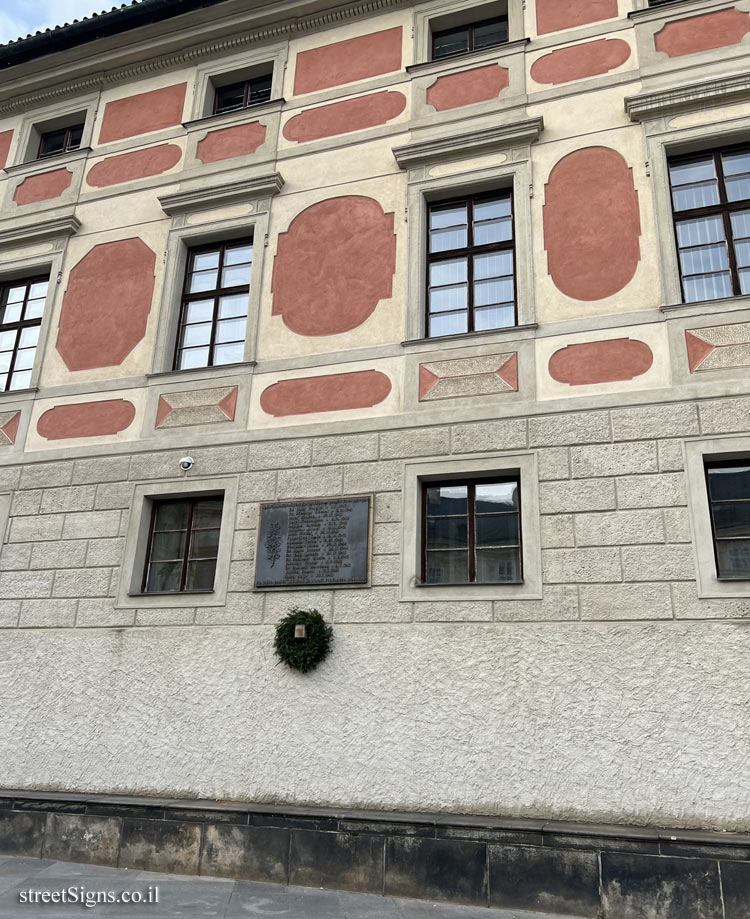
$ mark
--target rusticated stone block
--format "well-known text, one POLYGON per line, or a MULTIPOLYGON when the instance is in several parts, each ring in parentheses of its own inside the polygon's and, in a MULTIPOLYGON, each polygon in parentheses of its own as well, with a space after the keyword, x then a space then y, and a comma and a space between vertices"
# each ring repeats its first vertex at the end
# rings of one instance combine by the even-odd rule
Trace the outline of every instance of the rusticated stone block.
POLYGON ((578 601, 578 587, 574 585, 545 585, 542 600, 494 600, 494 621, 518 622, 545 621, 571 621, 579 618, 578 601))
POLYGON ((286 884, 288 879, 289 845, 289 831, 281 828, 268 827, 219 825, 208 824, 205 828, 205 838, 200 865, 200 874, 269 883, 286 884))
POLYGON ((234 420, 238 393, 238 386, 232 386, 192 391, 184 391, 162 394, 159 399, 155 427, 161 429, 213 423, 226 423, 234 420))
POLYGON ((571 473, 574 478, 586 478, 654 472, 658 471, 657 449, 655 442, 639 442, 633 443, 576 447, 571 449, 571 473))
POLYGON ((405 457, 446 455, 450 449, 450 432, 448 427, 431 429, 412 429, 404 431, 398 431, 386 432, 380 435, 380 455, 384 460, 405 457))
POLYGON ((122 836, 119 860, 119 867, 124 867, 151 871, 198 875, 201 837, 201 828, 199 824, 162 822, 147 820, 125 819, 123 823, 122 836))
POLYGON ((413 604, 409 602, 399 602, 398 591, 394 586, 364 590, 334 590, 334 618, 336 622, 348 623, 361 622, 371 623, 384 622, 402 622, 411 620, 413 604))
POLYGON ((580 546, 596 546, 637 545, 665 542, 665 535, 661 510, 633 510, 610 513, 581 514, 575 515, 576 544, 580 546))
POLYGON ((501 420, 457 425, 452 428, 452 453, 467 453, 517 449, 527 447, 527 428, 526 421, 522 419, 501 420))
MULTIPOLYGON (((24 628, 45 628, 72 627, 75 623, 77 599, 25 599, 22 603, 19 625, 24 628)), ((45 572, 45 574, 52 574, 52 572, 45 572)))
POLYGON ((342 494, 342 466, 327 466, 298 469, 281 469, 278 474, 278 499, 289 499, 323 497, 338 495, 342 494))
POLYGON ((616 507, 615 484, 613 479, 598 479, 594 480, 565 481, 542 483, 540 487, 540 508, 542 514, 553 514, 605 510, 612 510, 616 507))
POLYGON ((711 400, 699 403, 699 414, 701 426, 701 432, 705 434, 722 434, 738 432, 743 433, 747 432, 750 421, 750 397, 739 397, 722 400, 711 400))
POLYGON ((691 545, 655 545, 646 547, 633 546, 622 548, 622 558, 624 581, 649 581, 692 580, 696 577, 691 545))
POLYGON ((382 839, 374 836, 299 830, 293 830, 290 854, 289 883, 293 885, 349 890, 370 893, 383 893, 384 844, 382 839))
POLYGON ((573 549, 542 550, 544 579, 545 583, 559 583, 564 584, 582 582, 600 582, 619 581, 621 577, 620 554, 617 548, 579 548, 573 549))
POLYGON ((684 475, 678 472, 655 475, 636 475, 617 478, 617 499, 618 507, 623 509, 638 508, 653 508, 686 505, 686 501, 684 485, 684 475))
POLYGON ((386 864, 384 892, 386 896, 410 897, 480 906, 487 906, 487 851, 485 843, 458 839, 434 839, 414 837, 397 837, 386 840, 386 864))
POLYGON ((45 858, 64 861, 84 862, 101 865, 116 865, 119 847, 120 819, 72 814, 61 814, 49 813, 47 817, 43 854, 45 858))
POLYGON ((492 621, 492 601, 445 601, 427 602, 421 601, 415 603, 415 620, 422 622, 456 621, 463 622, 492 621))
POLYGON ((585 413, 562 413, 529 419, 529 443, 530 447, 541 446, 561 446, 605 442, 610 440, 610 420, 608 412, 587 412, 585 413))
POLYGON ((668 619, 672 618, 672 604, 669 584, 622 584, 580 585, 581 618, 585 620, 617 620, 668 619))
POLYGON ((612 421, 613 437, 615 441, 644 440, 672 437, 682 437, 699 433, 697 409, 694 404, 670 404, 619 409, 612 411, 612 421))
POLYGON ((326 437, 315 439, 312 446, 312 465, 334 465, 339 463, 358 462, 377 460, 378 456, 378 437, 377 433, 326 437))
POLYGON ((575 539, 572 515, 557 515, 555 516, 545 516, 541 518, 541 538, 542 548, 567 548, 575 546, 575 539))

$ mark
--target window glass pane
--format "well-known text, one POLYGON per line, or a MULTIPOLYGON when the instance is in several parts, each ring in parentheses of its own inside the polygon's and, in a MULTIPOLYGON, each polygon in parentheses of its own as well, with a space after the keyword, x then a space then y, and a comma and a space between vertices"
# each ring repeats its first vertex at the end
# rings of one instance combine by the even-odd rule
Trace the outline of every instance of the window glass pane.
POLYGON ((508 41, 508 27, 506 18, 495 22, 482 24, 477 24, 474 28, 474 48, 479 49, 508 41))
POLYGON ((465 27, 438 34, 433 35, 433 58, 438 59, 453 54, 467 51, 469 46, 468 41, 468 28, 465 27))
POLYGON ((222 319, 247 315, 248 302, 248 298, 247 294, 240 294, 220 298, 219 305, 219 318, 222 319))
POLYGON ((8 292, 7 301, 9 303, 18 303, 24 300, 26 292, 26 285, 23 285, 9 288, 8 292))
POLYGON ((744 200, 750 198, 750 176, 746 176, 728 177, 725 182, 727 195, 728 200, 733 202, 744 200))
POLYGON ((251 265, 242 265, 225 267, 222 272, 222 287, 227 288, 241 286, 246 286, 250 284, 251 269, 251 265))
POLYGON ((494 220, 511 216, 511 201, 509 197, 504 197, 498 199, 487 201, 477 202, 474 204, 473 215, 475 222, 490 220, 494 220))
POLYGON ((14 323, 20 321, 23 307, 23 303, 11 303, 7 304, 3 313, 2 323, 6 324, 14 323))
POLYGON ((518 482, 512 482, 476 484, 476 514, 505 512, 518 510, 518 482))
POLYGON ((427 509, 428 515, 464 515, 468 514, 467 500, 468 490, 466 485, 444 485, 427 488, 427 509))
POLYGON ((674 189, 672 194, 674 210, 679 211, 709 206, 719 203, 718 181, 714 180, 710 182, 705 182, 674 189))
POLYGON ((24 320, 30 320, 37 319, 42 317, 45 303, 45 299, 39 299, 35 300, 29 300, 26 305, 24 316, 24 320))
POLYGON ((198 271, 192 274, 190 281, 189 293, 192 293, 216 289, 217 285, 217 271, 213 270, 207 271, 198 271))
POLYGON ((687 278, 683 281, 686 302, 696 302, 733 296, 730 273, 728 273, 710 274, 693 278, 687 278))
POLYGON ((179 369, 187 369, 208 366, 209 347, 202 347, 200 348, 194 348, 181 351, 179 361, 179 369))
POLYGON ((500 306, 496 306, 484 307, 475 311, 474 320, 474 326, 476 331, 481 331, 490 329, 511 327, 515 325, 515 307, 513 303, 500 306))
POLYGON ((65 129, 58 131, 50 132, 43 134, 41 139, 39 156, 41 157, 63 152, 66 135, 65 129))
POLYGON ((467 307, 468 288, 466 284, 439 288, 435 288, 430 291, 430 310, 434 312, 439 311, 461 309, 467 307))
POLYGON ((215 341, 217 342, 231 342, 244 341, 246 321, 244 317, 239 319, 231 319, 218 322, 215 341))
POLYGON ((67 148, 71 150, 79 148, 82 138, 84 124, 74 126, 70 130, 68 140, 68 146, 67 148))
POLYGON ((750 465, 739 463, 737 465, 709 467, 708 478, 710 498, 714 501, 744 499, 750 499, 750 465))
POLYGON ((213 587, 216 563, 215 559, 210 560, 190 561, 188 566, 186 590, 211 590, 213 587))
POLYGON ((34 326, 25 328, 21 330, 19 341, 19 347, 25 347, 27 348, 36 346, 39 337, 40 329, 39 324, 34 326))
POLYGON ((146 592, 174 592, 179 591, 182 568, 182 561, 164 561, 160 562, 152 562, 149 566, 149 570, 146 588, 146 592))
POLYGON ((476 578, 478 583, 517 583, 521 581, 520 551, 517 547, 513 549, 476 549, 476 578))
POLYGON ((0 374, 0 391, 6 391, 7 387, 7 376, 6 374, 2 374, 1 376, 0 374))
POLYGON ((244 103, 244 96, 245 84, 243 82, 221 87, 216 89, 216 101, 215 108, 216 112, 226 111, 228 109, 241 107, 244 103))
POLYGON ((33 365, 35 351, 35 347, 18 350, 16 354, 16 358, 14 366, 14 371, 29 370, 33 365))
POLYGON ((700 182, 716 178, 716 172, 713 157, 709 156, 701 160, 677 164, 670 164, 669 170, 671 183, 673 187, 700 182))
POLYGON ((18 334, 17 330, 6 331, 0 332, 0 351, 12 350, 15 346, 16 340, 18 334))
POLYGON ((466 312, 459 313, 445 313, 432 315, 429 320, 429 335, 432 337, 457 334, 462 334, 468 332, 468 316, 466 312))
POLYGON ((12 376, 9 388, 11 390, 17 390, 27 388, 30 386, 31 380, 31 369, 18 372, 14 372, 12 376))
POLYGON ((220 531, 217 529, 209 529, 205 530, 197 530, 192 534, 190 550, 190 558, 211 558, 215 559, 217 557, 220 531))
POLYGON ((439 518, 427 519, 427 549, 455 549, 468 547, 468 519, 464 517, 445 517, 439 518))
POLYGON ((677 236, 680 247, 694 246, 722 241, 725 239, 723 222, 720 216, 709 216, 680 221, 677 224, 677 236))
POLYGON ((750 293, 750 269, 740 269, 739 274, 741 293, 745 294, 750 293))
POLYGON ((251 80, 249 94, 249 102, 259 102, 270 98, 272 83, 272 75, 268 75, 251 80))
POLYGON ((229 344, 220 344, 215 346, 214 353, 214 365, 221 365, 242 362, 244 358, 244 342, 229 344))
POLYGON ((253 252, 253 248, 252 244, 242 244, 237 246, 227 247, 225 251, 224 262, 225 265, 232 265, 243 264, 252 262, 253 252))
POLYGON ((29 299, 37 299, 39 298, 44 299, 47 295, 49 282, 46 280, 44 281, 36 282, 30 285, 29 292, 29 299))
POLYGON ((711 245, 681 249, 680 254, 680 261, 683 274, 688 275, 706 273, 715 271, 728 270, 729 265, 725 242, 711 245))
POLYGON ((430 214, 430 229, 437 229, 467 225, 467 208, 465 204, 461 204, 448 207, 431 209, 430 214))
POLYGON ((193 528, 216 527, 220 527, 222 515, 223 502, 223 498, 215 498, 211 499, 207 498, 196 502, 194 506, 193 528))
POLYGON ((478 246, 493 243, 512 240, 512 218, 503 218, 503 219, 474 224, 474 244, 478 246))
POLYGON ((189 514, 189 502, 184 501, 174 502, 160 502, 157 507, 154 529, 156 531, 185 529, 187 527, 189 514))
POLYGON ((716 545, 718 566, 718 573, 720 577, 744 579, 750 578, 750 540, 718 540, 716 545))
POLYGON ((440 252, 454 249, 465 248, 468 244, 468 232, 466 228, 447 228, 447 229, 430 230, 430 252, 440 252))
POLYGON ((214 299, 194 301, 187 304, 185 322, 191 324, 199 322, 209 322, 213 320, 214 299))
POLYGON ((430 286, 434 287, 455 284, 467 281, 467 271, 468 265, 466 259, 453 259, 444 261, 436 262, 430 265, 430 286))
POLYGON ((186 531, 175 531, 171 532, 154 533, 152 542, 151 561, 174 560, 182 560, 184 556, 186 531))
POLYGON ((728 153, 722 154, 722 165, 725 176, 750 173, 750 151, 746 152, 728 153))
POLYGON ((213 269, 217 269, 219 265, 219 259, 220 255, 219 250, 214 250, 206 252, 196 253, 193 256, 192 271, 201 271, 213 269))
POLYGON ((425 580, 428 584, 448 583, 468 583, 468 556, 466 550, 462 551, 426 551, 425 580))
POLYGON ((713 515, 715 532, 717 537, 750 537, 750 502, 727 502, 713 504, 713 515))
POLYGON ((212 326, 212 323, 201 323, 199 324, 184 326, 182 345, 184 347, 188 347, 207 344, 210 342, 212 326))
POLYGON ((519 533, 518 516, 514 514, 505 514, 503 515, 488 515, 476 517, 476 543, 478 547, 491 546, 500 546, 519 545, 519 533))
POLYGON ((6 374, 10 367, 12 356, 13 351, 6 351, 4 352, 0 352, 0 373, 6 374))
POLYGON ((512 278, 507 279, 495 279, 476 282, 474 286, 474 298, 475 306, 482 306, 494 304, 505 303, 513 301, 514 295, 514 282, 512 278))
POLYGON ((474 261, 474 276, 476 280, 513 275, 513 252, 508 250, 501 252, 475 256, 474 261))

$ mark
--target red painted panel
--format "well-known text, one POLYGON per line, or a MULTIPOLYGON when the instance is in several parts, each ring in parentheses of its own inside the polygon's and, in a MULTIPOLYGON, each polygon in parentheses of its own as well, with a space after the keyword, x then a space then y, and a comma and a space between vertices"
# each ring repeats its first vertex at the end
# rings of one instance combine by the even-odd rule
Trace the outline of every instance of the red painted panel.
POLYGON ((440 77, 428 88, 426 97, 427 103, 439 111, 447 110, 496 98, 509 84, 509 71, 496 63, 474 69, 440 77))
POLYGON ((264 143, 266 135, 266 127, 257 121, 247 124, 211 132, 198 144, 196 156, 204 164, 252 154, 264 143))
POLYGON ((0 132, 0 169, 5 168, 13 135, 13 130, 7 130, 9 131, 0 132))
POLYGON ((402 27, 394 28, 365 35, 301 52, 297 56, 294 89, 295 95, 303 94, 364 79, 374 76, 400 70, 402 58, 402 27))
POLYGON ((569 297, 584 301, 593 301, 611 296, 625 287, 633 277, 640 260, 639 242, 641 230, 637 192, 634 186, 632 171, 618 151, 603 147, 587 147, 572 152, 559 161, 552 170, 545 190, 544 221, 545 246, 548 256, 548 269, 556 286, 569 297))
POLYGON ((549 362, 549 374, 558 382, 574 386, 613 382, 628 381, 648 371, 653 364, 653 354, 649 346, 641 341, 625 338, 613 340, 585 343, 567 346, 553 354, 549 362))
POLYGON ((750 14, 734 9, 727 9, 669 22, 654 36, 655 50, 666 53, 670 58, 737 44, 750 30, 750 14))
POLYGON ((600 39, 551 52, 535 61, 531 69, 531 76, 539 84, 559 84, 606 73, 618 67, 627 61, 631 53, 630 45, 620 39, 600 39))
POLYGON ((53 171, 42 173, 27 177, 16 189, 14 199, 19 206, 56 198, 61 196, 66 189, 70 187, 73 177, 72 172, 66 169, 59 169, 53 171))
POLYGON ((685 331, 685 335, 690 373, 696 372, 698 368, 706 358, 710 354, 714 351, 716 346, 705 341, 689 331, 685 331))
POLYGON ((37 424, 38 434, 48 440, 53 440, 114 435, 127 428, 135 418, 135 407, 131 402, 120 399, 55 406, 42 414, 37 424))
POLYGON ((17 411, 13 416, 1 429, 12 445, 15 444, 19 426, 21 415, 21 411, 17 411))
POLYGON ((406 105, 406 98, 402 93, 388 91, 322 106, 305 111, 291 118, 283 128, 283 136, 290 141, 303 142, 353 132, 377 125, 385 124, 403 111, 406 105))
POLYGON ((536 0, 537 26, 538 35, 544 34, 611 18, 618 17, 618 7, 617 0, 536 0))
POLYGON ((286 326, 298 335, 323 336, 344 333, 361 325, 374 311, 380 300, 391 298, 396 256, 396 242, 393 213, 385 214, 377 201, 367 197, 347 196, 325 200, 304 210, 292 221, 287 232, 279 235, 272 279, 273 305, 272 314, 281 316, 286 326))
POLYGON ((106 187, 164 173, 178 163, 182 155, 181 148, 172 144, 164 144, 151 148, 109 157, 93 166, 87 177, 88 184, 94 187, 106 187))
POLYGON ((101 244, 95 247, 72 269, 62 305, 57 343, 56 347, 69 370, 74 371, 119 365, 142 339, 145 333, 153 296, 156 255, 141 239, 132 238, 101 244))
POLYGON ((389 377, 377 370, 362 371, 281 381, 265 389, 261 396, 261 407, 266 414, 278 417, 314 413, 319 413, 366 408, 380 403, 389 395, 392 385, 389 377))
POLYGON ((182 120, 187 84, 182 83, 112 101, 106 104, 98 143, 106 143, 162 129, 180 124, 182 120))

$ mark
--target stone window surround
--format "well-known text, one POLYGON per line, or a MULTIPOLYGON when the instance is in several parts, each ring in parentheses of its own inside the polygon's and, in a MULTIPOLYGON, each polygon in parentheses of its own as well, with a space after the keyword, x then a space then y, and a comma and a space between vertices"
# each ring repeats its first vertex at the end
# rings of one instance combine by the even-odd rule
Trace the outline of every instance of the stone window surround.
POLYGON ((252 114, 256 106, 215 115, 214 110, 215 89, 217 85, 226 85, 244 80, 258 73, 269 65, 272 69, 272 82, 270 100, 258 104, 267 106, 269 101, 281 99, 288 52, 288 41, 284 43, 255 49, 233 57, 212 61, 196 69, 195 76, 195 88, 191 113, 189 121, 200 120, 209 117, 235 116, 242 113, 252 114))
POLYGON ((117 596, 114 603, 115 608, 137 608, 144 609, 204 606, 223 606, 226 602, 232 544, 234 535, 238 493, 238 476, 218 476, 207 478, 192 478, 186 472, 181 479, 135 484, 124 548, 117 596), (184 592, 172 594, 149 594, 141 592, 143 574, 148 544, 153 500, 182 497, 191 498, 223 493, 224 501, 213 592, 207 593, 184 592))
POLYGON ((737 459, 748 460, 750 456, 750 436, 728 436, 722 437, 686 440, 684 444, 686 486, 699 598, 727 598, 750 597, 750 580, 721 580, 717 578, 710 510, 704 466, 705 460, 724 460, 737 459))
MULTIPOLYGON (((512 42, 524 37, 523 7, 520 0, 493 0, 483 3, 472 0, 445 0, 441 4, 431 3, 418 5, 414 11, 413 26, 415 57, 416 62, 431 62, 431 37, 433 29, 432 23, 436 20, 442 20, 438 25, 442 28, 490 18, 508 13, 508 41, 512 42)), ((460 61, 463 55, 456 55, 443 61, 460 61)), ((495 50, 503 48, 495 45, 495 50)))
POLYGON ((33 112, 24 117, 19 128, 15 154, 12 161, 14 165, 44 165, 46 169, 52 169, 58 162, 67 162, 67 158, 75 154, 84 155, 91 147, 98 106, 99 93, 75 98, 64 104, 55 104, 33 112), (83 120, 84 125, 80 146, 74 151, 41 159, 37 155, 42 133, 79 123, 83 120))
POLYGON ((429 460, 425 459, 406 460, 404 464, 403 495, 403 506, 400 601, 432 602, 525 600, 542 599, 542 576, 537 455, 531 452, 511 453, 429 460), (518 474, 520 478, 522 550, 524 580, 522 584, 468 584, 464 586, 418 586, 422 555, 421 492, 423 482, 481 478, 494 475, 518 474))
POLYGON ((190 371, 174 371, 173 364, 181 310, 182 295, 190 248, 211 243, 220 243, 251 236, 253 240, 253 265, 250 287, 244 357, 243 362, 252 362, 255 356, 258 318, 260 307, 263 260, 268 221, 268 205, 255 202, 253 212, 245 218, 234 218, 186 226, 183 213, 173 218, 173 226, 169 233, 166 252, 163 294, 151 373, 172 372, 176 374, 190 371))
MULTIPOLYGON (((458 172, 454 175, 429 178, 429 170, 409 170, 409 181, 407 190, 408 212, 408 250, 411 255, 408 270, 408 305, 405 334, 405 341, 428 340, 439 344, 440 337, 426 339, 426 277, 428 204, 464 194, 475 194, 511 187, 513 192, 513 211, 516 264, 516 289, 517 325, 504 330, 489 330, 495 334, 501 331, 513 336, 521 328, 535 323, 532 241, 531 236, 531 202, 529 191, 532 182, 530 156, 517 149, 508 150, 506 161, 499 165, 468 172, 458 172)), ((458 149, 455 159, 462 155, 458 149)))

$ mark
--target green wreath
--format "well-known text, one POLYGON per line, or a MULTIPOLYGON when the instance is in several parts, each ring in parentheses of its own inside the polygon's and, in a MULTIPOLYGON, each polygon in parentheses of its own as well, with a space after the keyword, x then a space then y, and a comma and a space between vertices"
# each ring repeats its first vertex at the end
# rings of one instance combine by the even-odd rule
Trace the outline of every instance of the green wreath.
POLYGON ((329 655, 333 634, 332 627, 326 623, 321 614, 316 610, 307 610, 295 608, 277 624, 274 648, 277 655, 286 665, 303 673, 311 671, 329 655), (295 637, 296 626, 305 626, 305 638, 295 637))

